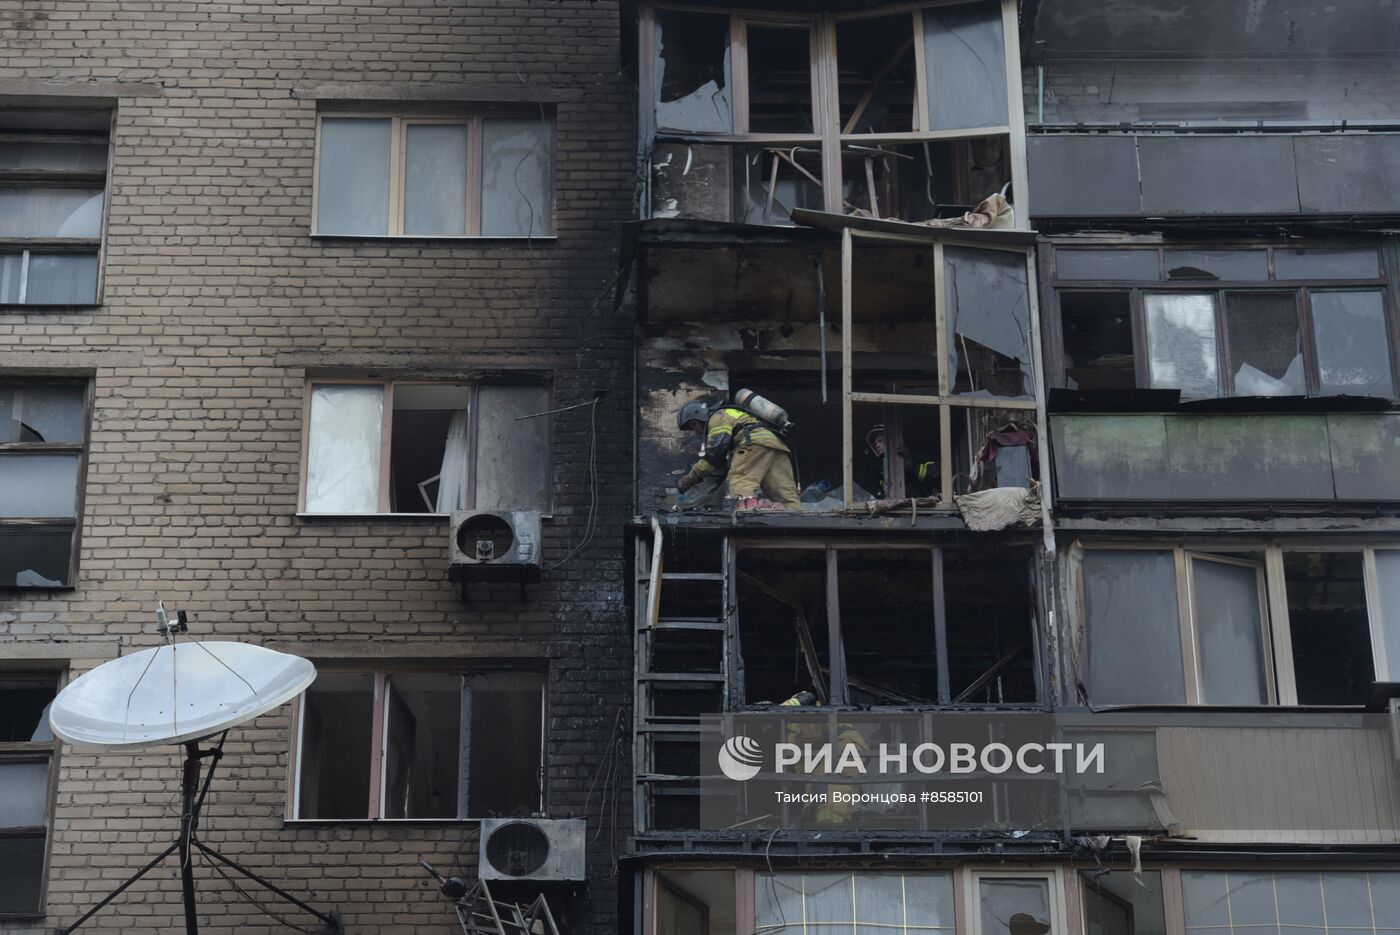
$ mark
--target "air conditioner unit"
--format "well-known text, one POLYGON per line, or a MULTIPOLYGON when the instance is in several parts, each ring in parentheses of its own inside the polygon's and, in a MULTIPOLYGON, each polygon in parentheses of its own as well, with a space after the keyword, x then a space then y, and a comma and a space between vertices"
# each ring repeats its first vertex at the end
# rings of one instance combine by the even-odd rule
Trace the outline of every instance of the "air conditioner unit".
POLYGON ((539 581, 541 566, 541 516, 539 512, 519 511, 508 512, 458 511, 451 515, 449 544, 452 577, 464 580, 539 581))
POLYGON ((482 819, 480 832, 479 875, 482 880, 562 881, 585 881, 585 824, 583 819, 482 819))

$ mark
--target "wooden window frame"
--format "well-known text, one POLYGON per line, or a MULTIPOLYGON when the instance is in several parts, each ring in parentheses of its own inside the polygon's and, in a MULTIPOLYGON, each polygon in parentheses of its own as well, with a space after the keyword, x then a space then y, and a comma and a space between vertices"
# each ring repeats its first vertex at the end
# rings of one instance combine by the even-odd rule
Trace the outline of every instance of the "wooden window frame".
POLYGON ((33 443, 27 442, 0 443, 0 452, 32 452, 77 453, 78 459, 76 473, 73 517, 0 517, 0 528, 65 528, 71 531, 67 579, 63 585, 56 587, 41 587, 12 585, 0 586, 0 595, 13 591, 36 592, 56 592, 71 591, 77 589, 87 475, 91 445, 91 431, 94 403, 94 381, 90 378, 43 374, 0 373, 0 386, 83 386, 83 436, 80 442, 33 443))
POLYGON ((1003 137, 1007 142, 1007 160, 1015 207, 1015 227, 1029 230, 1030 205, 1027 178, 1024 109, 1022 105, 1017 3, 1013 0, 926 0, 918 3, 892 3, 883 7, 842 14, 784 14, 739 7, 717 8, 665 2, 642 5, 638 20, 639 80, 639 139, 647 161, 659 142, 766 144, 777 146, 819 145, 821 149, 821 182, 825 212, 844 213, 842 154, 847 144, 914 143, 969 140, 987 137, 1003 137), (923 45, 922 10, 946 6, 968 5, 981 2, 996 2, 1001 10, 1008 122, 1000 127, 928 130, 927 70, 923 45), (912 133, 843 133, 838 89, 837 24, 853 20, 909 13, 916 61, 916 94, 912 133), (729 16, 732 130, 724 133, 659 130, 656 119, 659 85, 657 80, 660 49, 657 39, 655 11, 661 9, 729 16), (814 132, 806 134, 750 133, 747 23, 782 28, 808 28, 810 32, 814 132))
MULTIPOLYGON (((1172 553, 1177 600, 1177 624, 1182 646, 1185 705, 1196 707, 1217 707, 1202 700, 1198 632, 1193 616, 1194 600, 1190 561, 1201 558, 1229 562, 1233 555, 1243 553, 1262 554, 1261 626, 1262 666, 1264 670, 1269 700, 1257 708, 1299 707, 1283 558, 1288 553, 1354 553, 1362 557, 1363 578, 1374 679, 1381 682, 1400 675, 1400 666, 1392 667, 1385 653, 1385 628, 1374 552, 1398 550, 1372 541, 1300 541, 1281 545, 1276 542, 1246 541, 1212 542, 1194 539, 1186 542, 1165 542, 1104 540, 1074 543, 1073 549, 1084 551, 1152 551, 1172 553)), ((1071 652, 1078 670, 1083 672, 1091 697, 1094 687, 1088 683, 1089 624, 1082 561, 1072 565, 1070 586, 1077 599, 1071 652)), ((1238 564, 1260 567, 1254 561, 1236 560, 1238 564)))
MULTIPOLYGON (((1026 266, 1031 394, 1026 398, 986 398, 954 393, 953 376, 948 373, 949 347, 948 324, 946 316, 948 277, 945 266, 945 238, 929 243, 927 238, 861 231, 846 227, 842 229, 841 252, 842 323, 841 332, 843 482, 844 508, 851 511, 860 505, 852 500, 854 468, 853 403, 877 403, 937 407, 939 417, 940 502, 932 509, 946 513, 955 513, 953 459, 952 422, 954 410, 965 414, 977 409, 1022 411, 1033 414, 1038 442, 1038 471, 1042 480, 1050 478, 1047 421, 1042 403, 1044 382, 1040 334, 1035 250, 1031 247, 959 241, 954 233, 946 237, 946 244, 981 250, 1022 255, 1026 266), (938 394, 932 396, 857 392, 853 388, 853 245, 857 238, 874 242, 915 243, 932 249, 934 289, 930 297, 935 328, 938 394)), ((1047 485, 1042 483, 1043 521, 1049 527, 1050 498, 1047 485)))
POLYGON ((1151 388, 1143 296, 1149 293, 1170 294, 1210 294, 1214 299, 1217 342, 1217 363, 1222 394, 1214 398, 1232 398, 1235 394, 1233 356, 1227 320, 1228 296, 1235 294, 1293 293, 1305 374, 1305 391, 1308 396, 1321 399, 1330 398, 1319 394, 1320 378, 1311 297, 1312 292, 1369 291, 1380 292, 1394 399, 1400 400, 1400 294, 1395 270, 1400 268, 1400 257, 1394 256, 1395 248, 1372 243, 1344 243, 1313 246, 1320 251, 1370 249, 1378 252, 1378 277, 1366 279, 1276 279, 1274 252, 1298 245, 1224 242, 1201 245, 1187 242, 1162 244, 1103 242, 1091 244, 1070 243, 1052 238, 1046 241, 1055 249, 1043 251, 1041 277, 1048 316, 1046 331, 1049 376, 1055 389, 1068 387, 1068 357, 1065 348, 1062 294, 1127 294, 1129 301, 1136 389, 1151 388), (1167 280, 1165 274, 1165 251, 1192 249, 1255 251, 1265 254, 1269 277, 1265 280, 1167 280), (1160 279, 1090 280, 1060 279, 1054 254, 1063 249, 1079 251, 1150 251, 1157 254, 1160 279))
MULTIPOLYGON (((47 900, 53 842, 53 820, 56 803, 61 750, 61 745, 56 737, 48 741, 0 742, 0 763, 27 762, 45 762, 47 766, 44 825, 9 828, 4 830, 12 836, 44 837, 44 845, 37 906, 34 912, 0 913, 0 923, 41 918, 47 914, 47 900)), ((42 667, 38 669, 7 669, 0 672, 0 682, 7 677, 48 675, 52 678, 55 698, 67 682, 66 670, 42 667)))
MULTIPOLYGON (((41 131, 0 130, 0 144, 11 142, 45 142, 105 145, 108 154, 103 171, 56 169, 0 169, 0 190, 30 187, 67 188, 101 192, 103 196, 99 234, 94 238, 20 237, 0 237, 0 254, 22 254, 21 295, 17 302, 0 303, 0 309, 21 309, 27 312, 59 311, 75 308, 95 308, 103 305, 107 232, 111 198, 110 180, 113 169, 117 111, 115 106, 91 108, 110 110, 110 115, 105 140, 76 131, 51 130, 41 131), (93 301, 89 303, 31 303, 23 293, 31 253, 95 256, 97 266, 93 290, 93 301)), ((75 108, 55 107, 43 110, 58 113, 75 108)))
MULTIPOLYGON (((791 536, 780 539, 747 538, 730 540, 729 582, 731 595, 736 593, 738 554, 744 551, 786 551, 823 552, 825 560, 826 621, 829 660, 827 689, 828 701, 824 709, 850 707, 844 649, 844 634, 840 617, 839 552, 920 551, 929 553, 933 610, 928 637, 933 641, 935 653, 937 697, 923 708, 985 708, 991 705, 1008 710, 1043 707, 1046 695, 1039 622, 1041 611, 1037 600, 1029 626, 1035 696, 1033 700, 1001 703, 956 700, 952 697, 947 629, 947 607, 942 545, 923 542, 862 539, 829 540, 791 536)), ((740 702, 745 696, 743 665, 729 665, 726 688, 729 711, 765 711, 774 706, 740 702)), ((727 611, 730 650, 741 657, 740 608, 737 599, 731 599, 727 611)), ((905 710, 908 706, 886 705, 892 710, 905 710)), ((883 706, 871 705, 860 710, 877 710, 883 706)), ((1033 543, 1027 542, 1022 544, 1033 551, 1033 543)))
POLYGON ((431 240, 513 240, 555 239, 557 235, 557 121, 555 112, 530 111, 518 108, 492 109, 448 113, 400 111, 348 111, 324 110, 317 113, 313 173, 310 235, 314 238, 431 240), (323 122, 328 119, 386 120, 390 121, 388 205, 388 226, 386 232, 364 233, 321 232, 319 228, 320 182, 323 122), (495 119, 536 119, 548 124, 549 168, 545 198, 550 207, 550 227, 536 234, 482 234, 484 162, 483 123, 495 119), (467 127, 466 185, 465 232, 461 234, 425 233, 405 233, 404 214, 408 128, 426 125, 467 127))
MULTIPOLYGON (((402 518, 423 517, 440 519, 451 514, 434 512, 394 512, 389 509, 391 473, 390 466, 393 425, 393 394, 395 386, 458 386, 468 390, 468 436, 466 501, 465 510, 478 510, 476 494, 476 465, 478 449, 479 391, 482 386, 496 385, 543 388, 552 398, 552 388, 542 381, 522 380, 515 382, 496 383, 477 380, 436 380, 412 378, 394 379, 316 378, 307 378, 303 393, 301 445, 297 515, 310 518, 334 516, 381 516, 402 518), (380 386, 384 393, 380 439, 379 509, 371 513, 344 513, 308 511, 306 505, 311 433, 311 406, 313 389, 317 386, 380 386)), ((539 512, 547 516, 553 512, 553 455, 554 429, 552 419, 548 426, 546 449, 543 453, 546 465, 547 497, 539 512)))
POLYGON ((370 781, 366 816, 353 818, 305 818, 300 815, 300 795, 304 733, 304 692, 293 700, 291 721, 286 806, 286 823, 448 823, 479 822, 484 816, 468 816, 470 781, 469 765, 472 681, 477 676, 516 673, 536 674, 541 679, 540 766, 538 811, 545 815, 548 800, 549 700, 549 673, 543 668, 503 667, 485 667, 475 664, 443 667, 325 668, 326 672, 372 676, 370 781), (460 678, 461 719, 459 725, 458 811, 455 818, 384 818, 389 708, 389 685, 394 676, 451 675, 460 678))

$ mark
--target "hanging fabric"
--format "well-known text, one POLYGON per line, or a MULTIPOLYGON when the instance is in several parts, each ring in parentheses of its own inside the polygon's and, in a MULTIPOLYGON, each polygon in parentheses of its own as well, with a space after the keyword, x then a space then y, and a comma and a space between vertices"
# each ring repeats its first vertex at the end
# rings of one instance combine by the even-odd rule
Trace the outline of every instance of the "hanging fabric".
POLYGON ((464 409, 455 412, 449 425, 440 473, 436 505, 436 513, 448 513, 466 508, 466 487, 468 444, 468 411, 464 409))

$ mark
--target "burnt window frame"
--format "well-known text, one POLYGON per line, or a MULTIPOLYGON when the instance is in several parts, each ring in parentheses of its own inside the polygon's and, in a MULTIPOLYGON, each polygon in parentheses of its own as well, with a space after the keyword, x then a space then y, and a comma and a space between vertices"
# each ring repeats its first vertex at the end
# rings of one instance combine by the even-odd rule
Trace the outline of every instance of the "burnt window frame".
MULTIPOLYGON (((297 515, 302 518, 349 516, 440 519, 451 514, 431 511, 396 512, 389 509, 392 481, 390 469, 393 433, 394 409, 393 393, 396 386, 453 386, 467 389, 468 395, 466 510, 497 510, 497 505, 478 503, 476 463, 478 447, 481 387, 518 387, 539 389, 544 392, 548 409, 553 409, 554 389, 551 381, 539 374, 522 374, 511 379, 393 377, 389 378, 359 378, 347 376, 306 376, 301 411, 301 440, 298 482, 297 515), (377 510, 370 512, 312 511, 307 508, 311 456, 312 406, 313 390, 319 386, 375 386, 383 389, 380 429, 380 472, 377 510)), ((545 448, 542 454, 545 468, 545 501, 532 509, 547 517, 553 514, 555 493, 554 470, 555 427, 553 419, 546 412, 545 448)))
POLYGON ((5 190, 34 187, 92 191, 101 190, 102 200, 100 225, 97 237, 0 237, 0 254, 21 254, 23 267, 22 280, 27 279, 27 270, 32 254, 93 256, 96 264, 92 302, 70 303, 36 303, 24 296, 12 303, 0 302, 0 310, 11 310, 26 314, 98 308, 104 304, 105 264, 117 119, 116 101, 108 99, 68 98, 56 104, 36 106, 17 99, 11 107, 10 101, 0 97, 0 110, 50 116, 61 124, 66 114, 107 114, 106 127, 101 131, 73 128, 31 129, 6 126, 0 114, 0 143, 46 142, 103 145, 107 149, 103 170, 0 168, 0 188, 5 190))
POLYGON ((350 107, 342 109, 324 103, 315 116, 315 134, 312 171, 309 234, 312 239, 385 240, 556 240, 558 235, 558 171, 559 149, 557 113, 552 105, 505 105, 479 104, 468 107, 423 105, 394 108, 350 107), (326 119, 386 120, 390 123, 387 171, 387 224, 384 232, 341 232, 320 230, 321 183, 323 126, 326 119), (548 168, 545 199, 548 204, 548 224, 534 232, 506 234, 482 234, 485 167, 483 123, 495 119, 535 120, 546 126, 548 168), (404 212, 408 130, 410 126, 464 126, 467 130, 465 176, 464 233, 406 233, 404 212))
POLYGON ((1047 381, 1050 388, 1068 389, 1068 357, 1065 347, 1062 294, 1127 295, 1131 323, 1135 389, 1151 389, 1143 297, 1149 293, 1210 295, 1214 304, 1218 380, 1222 390, 1220 395, 1187 399, 1222 399, 1235 398, 1235 372, 1226 319, 1229 294, 1294 294, 1304 368, 1305 394, 1308 398, 1327 399, 1338 394, 1320 395, 1318 389, 1320 380, 1311 296, 1312 292, 1378 292, 1381 296, 1393 401, 1400 401, 1400 294, 1393 248, 1379 243, 1347 241, 1301 244, 1246 242, 1195 243, 1187 242, 1075 242, 1069 238, 1043 238, 1040 260, 1040 280, 1046 320, 1043 325, 1048 354, 1047 381), (1191 249, 1218 251, 1252 251, 1266 253, 1268 280, 1167 279, 1165 252, 1191 249), (1377 278, 1276 279, 1275 251, 1298 248, 1321 251, 1374 250, 1377 256, 1377 278), (1155 252, 1159 278, 1151 281, 1136 278, 1079 280, 1059 278, 1057 256, 1061 250, 1105 252, 1118 251, 1155 252))
POLYGON ((386 803, 387 741, 390 715, 388 690, 391 679, 396 676, 444 675, 460 677, 462 686, 459 698, 464 719, 459 726, 459 757, 470 751, 471 678, 478 676, 521 674, 537 676, 540 681, 539 770, 539 800, 533 812, 547 816, 549 799, 550 701, 550 672, 545 666, 491 665, 475 661, 469 664, 364 666, 350 664, 319 667, 324 674, 367 675, 371 678, 371 735, 369 797, 366 816, 346 818, 304 817, 300 816, 305 690, 293 700, 289 733, 288 762, 284 820, 287 824, 320 823, 346 824, 375 823, 475 823, 490 817, 463 814, 470 799, 470 773, 459 774, 459 812, 456 817, 388 818, 383 815, 386 803))
MULTIPOLYGON (((1400 544, 1366 541, 1226 541, 1192 538, 1184 540, 1105 539, 1075 542, 1068 551, 1072 631, 1069 653, 1091 705, 1095 701, 1090 672, 1091 638, 1083 555, 1093 551, 1152 551, 1172 554, 1185 699, 1183 703, 1122 702, 1129 707, 1271 708, 1312 706, 1299 703, 1284 559, 1287 554, 1341 553, 1360 555, 1373 682, 1400 681, 1400 660, 1388 660, 1386 628, 1400 629, 1400 619, 1386 620, 1376 552, 1400 551, 1400 544), (1268 687, 1268 701, 1259 705, 1217 704, 1201 700, 1203 680, 1199 649, 1199 634, 1194 617, 1192 559, 1227 560, 1244 553, 1262 554, 1261 613, 1264 629, 1262 665, 1268 687)), ((1356 709, 1363 705, 1341 705, 1356 709)))
POLYGON ((822 551, 825 556, 824 576, 827 644, 829 657, 826 690, 829 697, 822 709, 907 709, 911 704, 897 704, 854 706, 850 701, 843 631, 840 616, 840 575, 838 556, 841 551, 920 551, 928 553, 932 586, 933 616, 929 623, 936 663, 938 699, 914 706, 922 708, 959 708, 1042 709, 1048 703, 1040 623, 1045 613, 1043 594, 1035 573, 1036 557, 1035 539, 1020 536, 1003 543, 1027 548, 1026 584, 1033 589, 1032 616, 1027 622, 1035 698, 1027 701, 956 701, 952 695, 948 641, 946 585, 943 558, 944 542, 850 539, 839 540, 787 537, 783 539, 732 537, 727 552, 725 574, 728 657, 725 698, 725 711, 764 711, 782 704, 777 699, 771 705, 746 703, 741 628, 741 610, 738 600, 738 555, 744 551, 822 551))
POLYGON ((74 513, 73 517, 0 517, 0 532, 11 529, 21 530, 68 529, 70 535, 67 580, 59 586, 0 584, 0 594, 13 591, 38 592, 74 591, 78 586, 79 563, 85 505, 86 482, 92 444, 92 427, 95 395, 94 380, 88 377, 62 374, 31 374, 11 372, 0 374, 0 386, 53 386, 78 387, 82 389, 83 411, 82 416, 83 436, 80 442, 0 442, 0 452, 35 452, 76 453, 78 457, 75 482, 74 513))
MULTIPOLYGON (((0 742, 0 763, 43 762, 47 764, 47 787, 45 791, 45 807, 44 824, 40 826, 18 826, 6 829, 2 837, 44 837, 44 844, 38 898, 34 911, 8 913, 0 912, 0 922, 36 919, 47 915, 48 889, 53 841, 53 821, 56 802, 61 751, 61 745, 55 735, 47 741, 0 742)), ((4 685, 7 679, 34 680, 45 678, 51 680, 55 698, 67 682, 66 668, 49 664, 33 668, 12 668, 0 670, 0 686, 4 685)))
MULTIPOLYGON (((853 205, 844 201, 845 175, 842 165, 846 147, 972 141, 993 136, 1004 140, 1008 179, 1015 197, 1016 227, 1027 230, 1029 216, 1024 109, 1021 99, 1020 51, 1017 6, 1012 0, 925 0, 910 4, 889 3, 872 8, 829 15, 776 12, 735 6, 715 8, 667 2, 641 4, 638 13, 639 116, 638 123, 639 154, 646 164, 649 189, 654 152, 661 143, 759 144, 772 150, 815 147, 821 170, 818 176, 825 211, 844 215, 857 208, 878 210, 877 204, 853 205), (924 36, 924 10, 969 5, 994 2, 1000 8, 1007 100, 1005 125, 938 130, 930 128, 929 77, 924 36), (729 17, 729 64, 726 75, 731 93, 731 126, 728 132, 660 130, 656 113, 660 90, 657 78, 661 49, 655 14, 657 8, 729 17), (850 21, 901 15, 910 16, 912 52, 915 57, 915 92, 911 132, 883 133, 847 132, 840 115, 838 25, 850 21), (813 133, 754 133, 749 131, 749 71, 746 29, 750 25, 809 29, 813 133)), ((650 194, 643 199, 643 217, 652 217, 650 194)), ((973 206, 993 192, 968 193, 973 206)), ((774 154, 771 165, 776 174, 782 157, 774 154)), ((767 209, 762 223, 771 223, 767 209)))

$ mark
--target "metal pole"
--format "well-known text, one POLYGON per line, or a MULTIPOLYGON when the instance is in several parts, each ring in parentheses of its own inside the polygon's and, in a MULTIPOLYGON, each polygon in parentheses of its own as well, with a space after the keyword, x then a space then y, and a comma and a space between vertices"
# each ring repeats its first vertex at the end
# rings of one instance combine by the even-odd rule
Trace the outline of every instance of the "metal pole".
POLYGON ((339 920, 335 914, 326 914, 318 911, 306 903, 249 870, 200 841, 196 839, 192 845, 208 856, 231 868, 256 883, 321 920, 334 932, 341 931, 339 920))
POLYGON ((177 850, 179 844, 171 844, 169 847, 91 908, 70 926, 55 928, 56 935, 67 935, 79 927, 161 862, 177 850))
POLYGON ((186 757, 184 764, 182 787, 183 799, 179 841, 178 846, 180 860, 186 931, 188 935, 197 935, 198 930, 191 848, 195 832, 196 814, 196 801, 199 794, 200 766, 200 755, 197 740, 185 743, 186 757))

